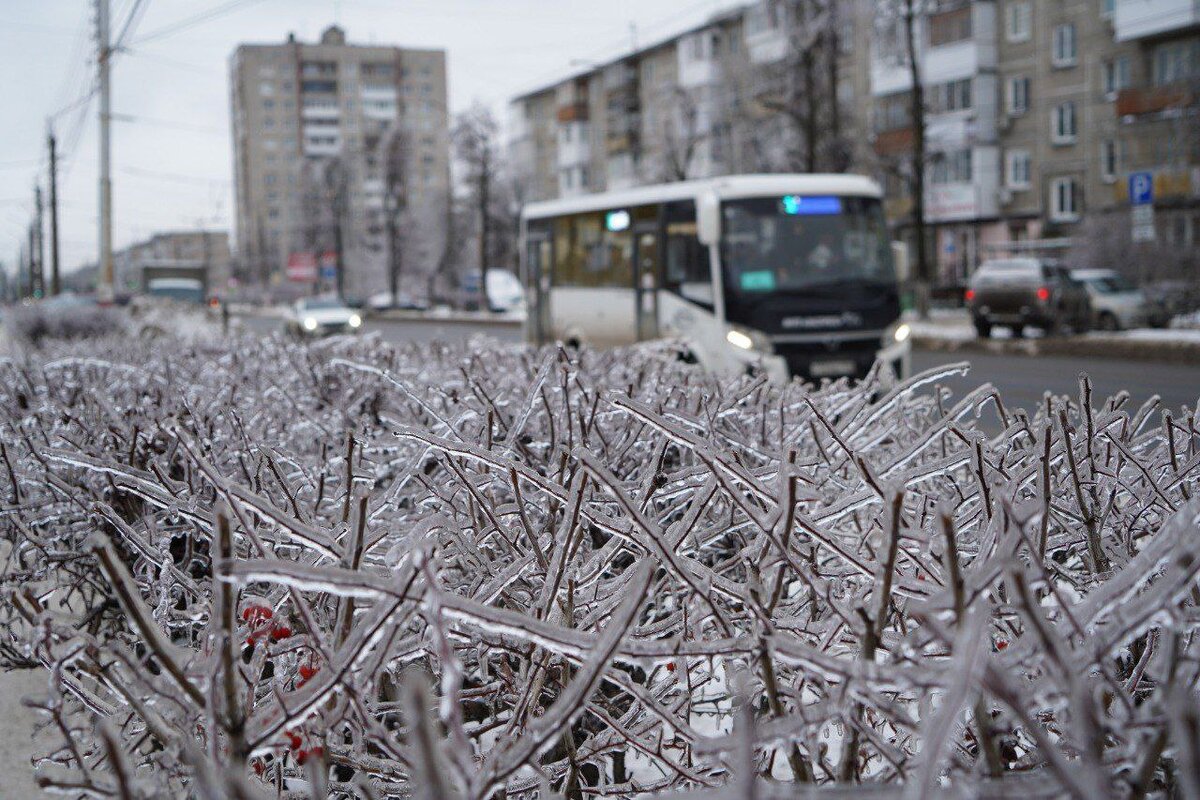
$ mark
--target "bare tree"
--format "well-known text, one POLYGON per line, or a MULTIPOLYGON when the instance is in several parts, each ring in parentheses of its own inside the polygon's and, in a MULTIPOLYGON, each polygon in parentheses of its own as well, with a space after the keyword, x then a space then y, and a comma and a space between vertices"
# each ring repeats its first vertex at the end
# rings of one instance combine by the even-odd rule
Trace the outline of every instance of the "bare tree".
POLYGON ((398 303, 400 278, 402 271, 407 226, 409 222, 407 196, 410 171, 409 164, 411 153, 409 135, 400 124, 394 124, 379 144, 383 170, 384 198, 384 217, 386 236, 388 286, 392 304, 398 303))
POLYGON ((478 226, 480 274, 480 289, 484 306, 490 307, 487 285, 487 273, 494 255, 492 244, 493 216, 493 190, 499 170, 498 125, 490 109, 478 102, 458 116, 452 135, 457 156, 465 170, 465 178, 470 190, 478 226))
POLYGON ((849 146, 845 143, 838 97, 839 67, 838 4, 833 0, 786 0, 773 8, 781 15, 787 41, 787 56, 780 65, 765 68, 775 73, 766 76, 767 89, 760 94, 760 106, 786 120, 796 143, 794 151, 790 154, 786 168, 810 173, 822 171, 844 171, 849 165, 849 146))
POLYGON ((681 181, 687 179, 695 153, 704 136, 700 128, 699 109, 696 97, 688 90, 680 86, 670 88, 668 109, 663 119, 663 130, 664 178, 669 181, 681 181))
POLYGON ((925 193, 930 156, 928 152, 926 124, 927 111, 920 64, 921 47, 919 37, 924 26, 921 22, 939 8, 938 0, 877 0, 877 20, 887 33, 899 33, 900 41, 895 55, 902 66, 908 69, 911 87, 909 113, 913 144, 900 162, 883 165, 886 170, 900 178, 909 188, 913 201, 912 222, 915 240, 915 301, 918 314, 923 318, 928 318, 932 275, 932 264, 928 250, 925 193))

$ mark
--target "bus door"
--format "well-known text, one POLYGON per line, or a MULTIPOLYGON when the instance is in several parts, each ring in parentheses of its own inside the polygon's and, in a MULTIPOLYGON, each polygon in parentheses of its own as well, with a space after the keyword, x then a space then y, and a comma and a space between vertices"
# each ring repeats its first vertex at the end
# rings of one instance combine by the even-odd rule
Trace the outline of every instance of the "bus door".
POLYGON ((639 342, 659 337, 658 312, 658 292, 661 257, 659 236, 657 226, 635 227, 634 270, 637 333, 639 342))
POLYGON ((550 281, 552 261, 551 240, 548 235, 531 234, 527 238, 526 248, 527 268, 526 272, 527 324, 529 328, 529 340, 537 346, 545 345, 550 339, 550 281))

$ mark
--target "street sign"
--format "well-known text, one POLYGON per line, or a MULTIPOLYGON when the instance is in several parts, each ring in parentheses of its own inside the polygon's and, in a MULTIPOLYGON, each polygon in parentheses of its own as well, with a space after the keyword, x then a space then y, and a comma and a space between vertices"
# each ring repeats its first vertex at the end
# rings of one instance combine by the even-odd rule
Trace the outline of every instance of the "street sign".
POLYGON ((288 280, 296 282, 313 282, 317 276, 316 258, 312 252, 295 252, 289 254, 287 263, 286 272, 288 280))
POLYGON ((337 273, 337 257, 335 252, 331 251, 326 251, 321 254, 320 263, 320 277, 324 280, 331 280, 336 279, 337 273))
POLYGON ((1136 172, 1129 175, 1129 201, 1132 206, 1152 206, 1154 199, 1154 187, 1153 172, 1136 172))
POLYGON ((1131 205, 1131 239, 1135 242, 1153 242, 1157 238, 1154 219, 1154 180, 1153 173, 1144 171, 1129 174, 1129 201, 1131 205))

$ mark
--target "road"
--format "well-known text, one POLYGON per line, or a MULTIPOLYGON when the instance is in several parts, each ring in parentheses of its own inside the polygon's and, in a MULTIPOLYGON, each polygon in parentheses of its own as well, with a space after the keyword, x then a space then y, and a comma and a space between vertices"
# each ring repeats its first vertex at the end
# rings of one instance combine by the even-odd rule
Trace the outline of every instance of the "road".
MULTIPOLYGON (((1081 357, 1013 355, 916 351, 913 356, 913 371, 922 371, 941 364, 968 361, 973 366, 967 377, 946 382, 958 398, 981 383, 990 382, 999 389, 1007 407, 1031 409, 1040 404, 1045 391, 1078 397, 1078 377, 1084 372, 1092 378, 1095 404, 1124 388, 1131 394, 1131 402, 1139 405, 1157 392, 1167 408, 1177 409, 1182 405, 1195 406, 1200 389, 1200 364, 1188 365, 1081 357)), ((366 330, 379 332, 385 340, 397 343, 408 341, 461 340, 477 334, 484 334, 505 342, 521 341, 521 326, 506 324, 473 324, 454 322, 396 322, 367 321, 366 330)), ((266 333, 283 329, 279 320, 243 318, 242 323, 249 330, 266 333)))

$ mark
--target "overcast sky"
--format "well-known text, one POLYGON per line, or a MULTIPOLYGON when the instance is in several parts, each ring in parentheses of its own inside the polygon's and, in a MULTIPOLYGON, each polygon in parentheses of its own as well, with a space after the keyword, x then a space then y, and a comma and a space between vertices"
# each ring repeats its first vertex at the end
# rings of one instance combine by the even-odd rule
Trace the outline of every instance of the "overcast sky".
MULTIPOLYGON (((510 96, 563 76, 584 61, 608 58, 628 49, 635 38, 643 44, 676 32, 719 10, 740 4, 736 0, 197 0, 145 0, 145 10, 125 52, 113 66, 113 114, 129 117, 113 122, 114 233, 117 248, 164 230, 232 226, 231 167, 227 59, 240 42, 281 42, 291 30, 303 41, 313 41, 336 19, 353 42, 444 48, 448 54, 451 107, 459 111, 478 99, 492 106, 503 121, 510 96), (178 24, 211 13, 212 17, 182 28, 178 24)), ((32 213, 34 177, 44 176, 46 119, 86 95, 94 75, 92 0, 0 0, 0 110, 0 261, 12 272, 32 213)), ((95 100, 87 106, 55 117, 62 156, 60 187, 60 236, 65 270, 95 260, 97 245, 97 137, 95 100)), ((136 0, 112 0, 114 40, 136 0)))

